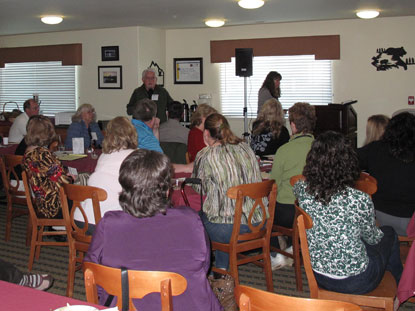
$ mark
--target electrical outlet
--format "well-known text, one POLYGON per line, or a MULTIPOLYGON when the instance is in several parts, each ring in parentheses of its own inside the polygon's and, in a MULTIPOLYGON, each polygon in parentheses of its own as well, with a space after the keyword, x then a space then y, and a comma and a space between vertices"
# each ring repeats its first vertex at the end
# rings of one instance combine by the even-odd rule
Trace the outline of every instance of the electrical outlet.
POLYGON ((414 96, 408 96, 408 105, 414 105, 414 96))

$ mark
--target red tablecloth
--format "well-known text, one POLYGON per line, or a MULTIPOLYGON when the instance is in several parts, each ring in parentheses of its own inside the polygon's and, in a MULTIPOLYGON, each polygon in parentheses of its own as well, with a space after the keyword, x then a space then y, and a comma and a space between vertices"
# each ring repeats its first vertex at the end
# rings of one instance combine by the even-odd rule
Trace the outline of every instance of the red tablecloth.
POLYGON ((0 155, 4 155, 9 154, 13 155, 14 154, 16 149, 17 149, 18 144, 11 144, 4 146, 5 145, 0 145, 0 155))
MULTIPOLYGON (((91 155, 89 153, 88 156, 80 159, 69 161, 61 161, 62 165, 69 167, 72 167, 77 169, 78 173, 93 173, 97 164, 98 158, 96 159, 92 159, 91 155)), ((96 150, 96 152, 99 158, 99 155, 103 152, 100 150, 96 150)))
MULTIPOLYGON (((408 254, 403 272, 399 283, 397 295, 400 303, 402 303, 412 296, 415 296, 415 244, 413 242, 408 254)), ((407 229, 407 237, 415 237, 415 212, 410 222, 407 229)))
MULTIPOLYGON (((87 157, 71 161, 61 161, 63 165, 69 167, 73 167, 77 169, 78 173, 90 173, 94 172, 98 159, 92 159, 91 155, 89 153, 87 157)), ((11 155, 15 154, 15 150, 17 149, 18 144, 10 144, 6 146, 0 145, 0 155, 13 154, 11 155)), ((99 156, 102 152, 103 151, 98 149, 96 152, 99 156)))
POLYGON ((79 300, 53 294, 46 292, 33 289, 2 281, 0 281, 0 309, 10 311, 47 311, 54 310, 60 307, 66 306, 67 302, 71 305, 85 305, 94 306, 99 310, 105 309, 105 307, 92 304, 79 300))

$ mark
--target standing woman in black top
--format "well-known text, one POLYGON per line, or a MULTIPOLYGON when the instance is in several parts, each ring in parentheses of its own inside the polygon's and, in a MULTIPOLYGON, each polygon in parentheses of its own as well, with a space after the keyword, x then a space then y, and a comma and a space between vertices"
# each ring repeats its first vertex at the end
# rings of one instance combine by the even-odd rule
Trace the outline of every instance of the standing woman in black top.
POLYGON ((406 235, 406 229, 411 217, 415 210, 415 185, 414 181, 415 171, 415 115, 406 112, 397 115, 391 119, 386 128, 382 139, 371 143, 359 149, 358 154, 361 169, 366 171, 378 180, 378 190, 372 197, 376 212, 377 221, 381 226, 386 225, 392 226, 399 235, 406 235))
POLYGON ((290 137, 287 128, 284 126, 285 122, 283 110, 279 101, 273 98, 266 101, 259 112, 258 117, 255 121, 254 120, 250 146, 257 156, 274 155, 279 147, 288 142, 290 137))

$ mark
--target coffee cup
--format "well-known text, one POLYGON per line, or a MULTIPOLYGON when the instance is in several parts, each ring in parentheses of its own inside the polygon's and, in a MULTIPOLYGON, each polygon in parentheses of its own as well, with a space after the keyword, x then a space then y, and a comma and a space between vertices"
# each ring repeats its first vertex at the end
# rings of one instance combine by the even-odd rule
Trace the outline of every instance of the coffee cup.
POLYGON ((3 137, 3 145, 8 145, 8 137, 3 137))

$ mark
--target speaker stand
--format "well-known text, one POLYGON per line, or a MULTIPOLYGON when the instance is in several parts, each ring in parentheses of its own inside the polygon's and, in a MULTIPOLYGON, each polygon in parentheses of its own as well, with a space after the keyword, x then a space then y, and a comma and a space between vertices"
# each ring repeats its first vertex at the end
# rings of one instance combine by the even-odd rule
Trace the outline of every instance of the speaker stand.
POLYGON ((243 110, 244 122, 244 130, 243 137, 248 144, 249 144, 249 137, 250 135, 248 131, 248 127, 247 112, 247 78, 245 75, 244 80, 244 106, 243 110))

